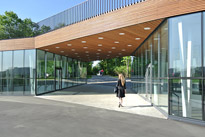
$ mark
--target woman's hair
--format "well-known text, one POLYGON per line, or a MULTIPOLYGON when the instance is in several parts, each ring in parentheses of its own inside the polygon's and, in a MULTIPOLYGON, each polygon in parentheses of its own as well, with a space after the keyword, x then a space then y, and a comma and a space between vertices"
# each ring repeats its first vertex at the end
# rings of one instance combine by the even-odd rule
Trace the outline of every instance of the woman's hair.
POLYGON ((124 86, 125 82, 125 79, 123 74, 119 74, 119 78, 121 81, 122 86, 124 86))

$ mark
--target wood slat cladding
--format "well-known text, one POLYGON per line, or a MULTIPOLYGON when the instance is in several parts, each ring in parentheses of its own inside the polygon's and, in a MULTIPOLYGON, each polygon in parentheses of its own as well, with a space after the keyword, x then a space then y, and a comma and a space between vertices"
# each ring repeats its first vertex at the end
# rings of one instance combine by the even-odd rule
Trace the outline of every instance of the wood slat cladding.
POLYGON ((70 57, 71 58, 76 58, 80 60, 87 61, 91 61, 99 59, 105 59, 126 56, 130 56, 133 51, 138 47, 163 20, 162 19, 140 24, 122 28, 97 34, 90 36, 85 37, 53 45, 40 48, 40 49, 49 51, 50 52, 70 57), (148 26, 151 30, 146 30, 143 28, 147 28, 148 26), (136 40, 136 38, 140 38, 140 40, 136 40), (99 39, 101 37, 104 39, 99 39), (87 42, 85 43, 82 42, 87 42))
POLYGON ((30 49, 35 49, 34 38, 23 38, 21 39, 16 39, 4 40, 0 40, 0 51, 15 50, 30 49))
POLYGON ((100 16, 68 26, 37 37, 35 38, 36 42, 36 48, 40 48, 41 47, 55 44, 75 39, 100 33, 128 26, 139 24, 150 21, 164 18, 193 12, 205 10, 205 0, 147 0, 144 2, 140 3, 129 6, 100 16))

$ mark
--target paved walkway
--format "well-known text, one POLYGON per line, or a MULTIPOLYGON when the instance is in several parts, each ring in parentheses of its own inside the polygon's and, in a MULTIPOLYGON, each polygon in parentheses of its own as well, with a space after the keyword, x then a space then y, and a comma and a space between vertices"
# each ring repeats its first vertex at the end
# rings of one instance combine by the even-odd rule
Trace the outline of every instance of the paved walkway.
POLYGON ((126 96, 124 99, 124 107, 120 108, 118 108, 118 104, 119 100, 118 99, 113 91, 113 87, 111 86, 106 86, 89 84, 88 85, 84 85, 76 87, 66 89, 59 92, 55 92, 50 94, 43 95, 38 97, 42 98, 52 100, 65 102, 79 104, 87 106, 91 106, 93 107, 124 112, 142 115, 147 116, 156 117, 165 119, 166 117, 163 115, 149 103, 136 94, 131 92, 128 88, 126 96))

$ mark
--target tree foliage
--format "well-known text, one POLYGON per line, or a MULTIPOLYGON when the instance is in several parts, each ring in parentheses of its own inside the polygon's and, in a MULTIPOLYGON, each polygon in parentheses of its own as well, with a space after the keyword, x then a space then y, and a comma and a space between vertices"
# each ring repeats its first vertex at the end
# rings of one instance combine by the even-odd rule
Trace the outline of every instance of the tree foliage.
POLYGON ((7 12, 6 10, 5 15, 0 15, 0 39, 4 39, 19 38, 32 37, 49 31, 50 29, 50 27, 46 26, 39 27, 39 25, 38 24, 33 22, 32 20, 27 18, 23 20, 18 17, 17 14, 11 11, 7 12))
POLYGON ((118 73, 123 73, 127 78, 130 74, 131 58, 130 56, 126 56, 128 57, 117 58, 102 60, 99 64, 99 70, 103 69, 104 70, 104 74, 109 75, 110 75, 114 76, 120 74, 118 73))

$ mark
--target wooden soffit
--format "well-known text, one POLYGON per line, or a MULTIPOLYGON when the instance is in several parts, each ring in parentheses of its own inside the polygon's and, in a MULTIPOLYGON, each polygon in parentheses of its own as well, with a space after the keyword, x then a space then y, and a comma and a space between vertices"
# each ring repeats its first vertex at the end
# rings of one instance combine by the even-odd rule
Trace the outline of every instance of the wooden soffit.
POLYGON ((89 61, 105 59, 113 58, 117 57, 130 56, 133 51, 144 41, 163 20, 161 19, 157 20, 140 24, 122 28, 97 34, 76 39, 56 44, 39 48, 39 49, 66 56, 80 60, 85 61, 89 61))

